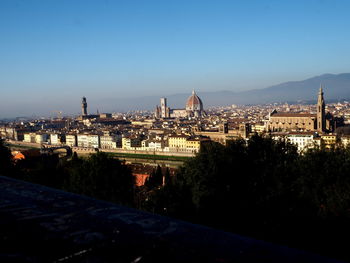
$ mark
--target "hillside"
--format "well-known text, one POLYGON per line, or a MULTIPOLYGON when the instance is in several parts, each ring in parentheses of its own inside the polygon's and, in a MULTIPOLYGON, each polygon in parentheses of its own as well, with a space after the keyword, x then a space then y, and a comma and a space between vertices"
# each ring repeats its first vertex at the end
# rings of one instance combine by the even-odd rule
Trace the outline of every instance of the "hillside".
MULTIPOLYGON (((342 74, 325 74, 300 81, 291 81, 282 83, 265 88, 239 92, 228 91, 205 92, 201 92, 199 87, 197 93, 201 98, 204 104, 204 107, 213 106, 221 106, 235 104, 262 104, 276 102, 291 102, 316 100, 317 94, 320 84, 324 85, 325 101, 346 99, 350 99, 350 73, 344 73, 342 74)), ((115 99, 116 106, 118 110, 147 109, 153 109, 159 102, 160 97, 152 96, 146 97, 127 98, 119 99, 115 99)), ((192 93, 190 91, 187 93, 175 94, 167 96, 168 100, 168 105, 172 108, 184 108, 187 97, 192 93)))

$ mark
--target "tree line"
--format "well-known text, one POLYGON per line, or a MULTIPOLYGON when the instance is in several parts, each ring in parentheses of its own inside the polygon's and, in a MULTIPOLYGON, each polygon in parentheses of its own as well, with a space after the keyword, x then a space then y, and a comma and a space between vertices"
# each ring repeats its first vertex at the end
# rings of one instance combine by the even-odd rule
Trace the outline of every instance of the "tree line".
POLYGON ((131 206, 151 212, 169 216, 264 240, 312 251, 325 255, 350 261, 346 239, 350 233, 350 148, 339 147, 334 149, 311 149, 302 155, 298 154, 296 147, 283 140, 276 141, 270 138, 265 138, 255 135, 247 141, 240 140, 228 142, 226 146, 213 142, 204 145, 198 154, 184 163, 173 177, 167 169, 164 174, 159 166, 150 176, 144 186, 136 187, 130 170, 119 161, 102 152, 85 159, 74 156, 69 160, 61 160, 56 156, 42 156, 34 162, 23 160, 13 166, 8 149, 0 142, 0 173, 21 179, 91 196, 96 198, 131 206))

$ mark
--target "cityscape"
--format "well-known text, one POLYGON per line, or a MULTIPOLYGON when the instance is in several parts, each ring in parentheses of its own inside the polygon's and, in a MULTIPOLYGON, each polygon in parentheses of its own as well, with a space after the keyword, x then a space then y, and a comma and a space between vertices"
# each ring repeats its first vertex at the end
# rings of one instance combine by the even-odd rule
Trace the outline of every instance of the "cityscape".
POLYGON ((160 98, 160 106, 155 106, 154 112, 148 111, 129 113, 100 113, 88 114, 88 105, 87 98, 83 97, 81 101, 81 115, 73 117, 64 117, 61 112, 57 112, 57 117, 26 120, 18 120, 2 123, 0 127, 0 136, 13 144, 43 148, 70 146, 75 153, 86 153, 98 151, 121 153, 128 153, 151 154, 190 157, 199 152, 201 146, 207 142, 214 141, 225 145, 230 140, 247 139, 254 134, 267 135, 277 140, 285 139, 297 146, 299 153, 311 148, 323 146, 329 148, 341 145, 346 147, 349 143, 350 103, 346 101, 328 104, 325 103, 323 87, 321 87, 317 96, 317 105, 277 103, 265 105, 214 107, 205 110, 202 101, 194 90, 185 103, 185 109, 171 109, 167 103, 167 98, 160 98))
POLYGON ((185 1, 78 1, 2 0, 0 4, 0 85, 0 262, 9 262, 290 262, 331 263, 350 262, 348 238, 350 233, 350 109, 349 18, 350 3, 344 0, 276 1, 272 0, 234 1, 189 0, 185 1))

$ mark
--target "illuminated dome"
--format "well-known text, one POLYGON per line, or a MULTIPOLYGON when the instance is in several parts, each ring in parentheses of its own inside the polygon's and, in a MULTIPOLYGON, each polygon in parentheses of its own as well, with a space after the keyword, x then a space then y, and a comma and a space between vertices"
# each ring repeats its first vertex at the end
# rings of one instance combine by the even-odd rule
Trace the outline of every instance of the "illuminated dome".
POLYGON ((193 89, 192 95, 187 99, 186 106, 186 110, 189 111, 196 112, 194 111, 199 111, 199 112, 203 111, 203 104, 201 100, 196 94, 194 90, 193 89))

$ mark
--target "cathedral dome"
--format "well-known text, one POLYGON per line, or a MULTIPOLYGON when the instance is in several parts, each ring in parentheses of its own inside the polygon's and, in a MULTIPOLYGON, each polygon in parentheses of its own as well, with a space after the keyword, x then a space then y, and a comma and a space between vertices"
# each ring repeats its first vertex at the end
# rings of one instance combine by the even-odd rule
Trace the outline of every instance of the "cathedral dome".
POLYGON ((194 90, 193 89, 192 95, 187 99, 186 106, 186 110, 189 111, 203 111, 203 104, 201 100, 196 94, 194 90))

